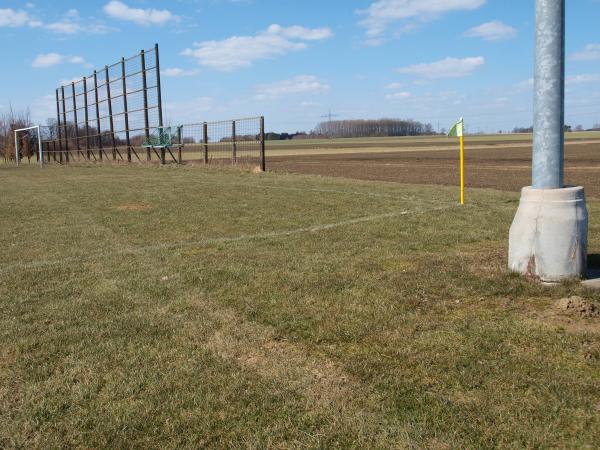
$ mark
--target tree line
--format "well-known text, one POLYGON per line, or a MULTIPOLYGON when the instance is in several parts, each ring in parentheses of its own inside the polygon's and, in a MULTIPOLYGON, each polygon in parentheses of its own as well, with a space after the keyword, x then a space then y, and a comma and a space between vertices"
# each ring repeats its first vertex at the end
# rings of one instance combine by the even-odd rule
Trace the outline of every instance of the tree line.
POLYGON ((402 136, 412 136, 431 135, 436 134, 431 124, 413 120, 393 119, 388 119, 385 118, 376 120, 348 120, 330 121, 319 123, 313 132, 313 134, 335 138, 383 137, 402 136))

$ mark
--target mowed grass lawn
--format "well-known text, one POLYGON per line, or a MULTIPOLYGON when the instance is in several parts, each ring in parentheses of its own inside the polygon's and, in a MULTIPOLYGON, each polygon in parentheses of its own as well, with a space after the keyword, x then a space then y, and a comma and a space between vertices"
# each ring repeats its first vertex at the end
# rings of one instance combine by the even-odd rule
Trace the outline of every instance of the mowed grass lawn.
MULTIPOLYGON (((307 448, 597 448, 600 438, 600 343, 598 322, 550 315, 555 300, 578 293, 598 305, 599 296, 573 283, 547 288, 506 272, 507 233, 517 205, 517 194, 485 190, 468 191, 468 207, 457 206, 457 189, 229 170, 182 167, 6 167, 1 167, 2 193, 0 202, 0 448, 177 448, 307 448)), ((591 199, 590 251, 600 251, 600 203, 591 199)))

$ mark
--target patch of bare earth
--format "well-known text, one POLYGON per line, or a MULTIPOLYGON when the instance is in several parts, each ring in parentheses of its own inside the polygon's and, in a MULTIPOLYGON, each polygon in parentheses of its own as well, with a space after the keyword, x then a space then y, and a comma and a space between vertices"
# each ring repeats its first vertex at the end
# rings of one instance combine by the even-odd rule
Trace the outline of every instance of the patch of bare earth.
POLYGON ((569 332, 580 333, 587 333, 600 334, 600 309, 594 304, 580 297, 574 296, 575 297, 564 298, 556 301, 543 311, 537 314, 538 318, 544 322, 563 328, 569 332))
POLYGON ((565 298, 560 300, 555 303, 555 308, 557 311, 573 317, 586 318, 596 318, 600 317, 600 311, 596 305, 580 297, 576 297, 565 298))
POLYGON ((120 211, 133 211, 131 212, 140 211, 144 211, 152 208, 152 206, 148 204, 144 203, 128 203, 120 205, 115 208, 120 211))
MULTIPOLYGON (((408 184, 446 185, 458 186, 460 178, 459 174, 458 153, 454 147, 446 150, 430 151, 430 147, 422 148, 402 148, 397 144, 387 153, 371 153, 365 148, 366 153, 270 156, 268 162, 270 170, 369 180, 391 181, 408 184)), ((466 185, 470 188, 490 188, 511 191, 520 191, 522 187, 530 185, 531 169, 531 144, 510 143, 497 145, 467 145, 466 154, 466 185)), ((567 184, 585 186, 587 196, 600 197, 600 184, 596 175, 600 167, 599 143, 595 141, 567 142, 566 171, 567 184)))

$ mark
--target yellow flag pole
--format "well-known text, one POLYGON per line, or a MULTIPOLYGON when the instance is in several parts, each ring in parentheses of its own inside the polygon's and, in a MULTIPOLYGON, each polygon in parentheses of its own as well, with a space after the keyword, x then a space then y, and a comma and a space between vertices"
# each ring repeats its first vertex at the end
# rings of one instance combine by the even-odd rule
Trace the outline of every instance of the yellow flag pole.
POLYGON ((461 188, 460 197, 461 205, 465 205, 465 169, 464 165, 465 161, 464 148, 464 138, 461 134, 460 139, 460 190, 461 188))

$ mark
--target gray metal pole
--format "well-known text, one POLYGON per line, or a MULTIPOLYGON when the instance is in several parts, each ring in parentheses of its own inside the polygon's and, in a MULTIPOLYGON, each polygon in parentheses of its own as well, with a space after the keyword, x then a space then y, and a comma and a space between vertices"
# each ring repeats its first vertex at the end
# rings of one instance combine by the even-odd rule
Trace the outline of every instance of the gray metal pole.
POLYGON ((536 0, 536 40, 534 114, 534 131, 532 177, 532 188, 537 189, 559 189, 564 187, 564 105, 565 83, 565 0, 536 0))

